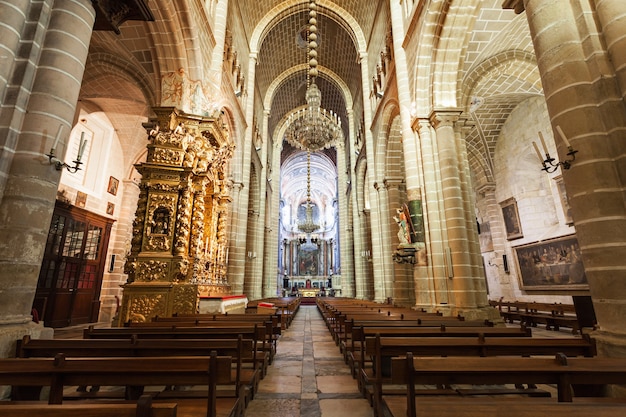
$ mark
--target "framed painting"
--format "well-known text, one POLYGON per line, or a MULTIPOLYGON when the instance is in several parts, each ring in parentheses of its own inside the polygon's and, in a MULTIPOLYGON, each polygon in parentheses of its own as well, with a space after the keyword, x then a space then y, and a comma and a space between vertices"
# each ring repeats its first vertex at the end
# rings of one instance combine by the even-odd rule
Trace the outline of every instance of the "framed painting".
POLYGON ((577 238, 573 235, 562 237, 515 247, 514 250, 519 270, 520 287, 525 290, 589 290, 577 238))
POLYGON ((119 180, 111 176, 110 176, 108 185, 107 190, 107 192, 115 196, 117 193, 119 184, 119 180))
POLYGON ((523 237, 516 200, 514 198, 510 198, 500 203, 504 220, 507 240, 511 240, 521 238, 523 237))
POLYGON ((111 202, 108 202, 107 205, 106 209, 106 213, 109 215, 113 215, 114 213, 115 204, 111 202))
POLYGON ((81 208, 85 208, 86 205, 87 195, 88 194, 78 191, 76 197, 75 204, 76 206, 81 208))

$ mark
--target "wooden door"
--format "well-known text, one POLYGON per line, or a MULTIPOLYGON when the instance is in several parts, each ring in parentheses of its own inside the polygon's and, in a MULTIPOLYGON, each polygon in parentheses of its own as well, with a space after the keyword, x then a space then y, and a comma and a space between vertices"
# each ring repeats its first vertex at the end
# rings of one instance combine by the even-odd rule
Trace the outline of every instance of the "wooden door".
POLYGON ((112 220, 75 207, 66 207, 57 203, 52 220, 33 307, 47 326, 56 327, 88 323, 97 321, 101 286, 112 220))

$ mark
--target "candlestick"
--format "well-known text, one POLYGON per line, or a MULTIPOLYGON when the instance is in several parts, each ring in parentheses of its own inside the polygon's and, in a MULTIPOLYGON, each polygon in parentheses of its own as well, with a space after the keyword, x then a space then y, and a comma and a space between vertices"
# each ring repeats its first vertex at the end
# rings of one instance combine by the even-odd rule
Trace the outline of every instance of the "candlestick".
POLYGON ((557 124, 556 129, 559 134, 561 138, 568 148, 571 148, 571 145, 564 133, 559 125, 558 126, 557 124))
POLYGON ((542 146, 546 155, 549 155, 549 153, 543 136, 541 132, 538 132, 539 137, 542 144, 542 146))
POLYGON ((61 124, 60 123, 59 128, 56 137, 51 149, 53 150, 50 152, 53 152, 56 148, 60 139, 63 128, 63 125, 61 124))
POLYGON ((87 141, 88 140, 84 139, 85 132, 81 132, 81 136, 78 153, 76 161, 80 161, 82 157, 86 146, 87 141))

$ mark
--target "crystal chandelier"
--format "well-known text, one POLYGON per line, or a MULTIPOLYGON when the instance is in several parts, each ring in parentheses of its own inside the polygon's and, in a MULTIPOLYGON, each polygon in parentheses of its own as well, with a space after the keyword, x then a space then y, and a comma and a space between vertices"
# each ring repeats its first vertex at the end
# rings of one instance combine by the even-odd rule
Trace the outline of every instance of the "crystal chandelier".
POLYGON ((308 60, 307 85, 305 99, 307 103, 306 107, 298 110, 290 115, 287 120, 286 140, 294 147, 307 151, 307 198, 305 208, 305 218, 298 223, 298 229, 307 235, 309 241, 312 246, 310 235, 321 228, 313 219, 313 206, 311 202, 310 169, 311 152, 332 146, 339 136, 341 129, 341 121, 337 114, 321 108, 321 93, 315 82, 318 73, 317 64, 317 11, 316 0, 311 0, 309 4, 309 25, 307 31, 307 38, 308 42, 307 51, 308 60))
POLYGON ((317 40, 316 1, 312 0, 309 4, 309 26, 307 32, 308 43, 307 50, 308 59, 307 86, 305 97, 307 103, 306 107, 300 109, 290 115, 287 120, 286 140, 293 146, 302 150, 315 151, 332 146, 339 136, 341 129, 341 120, 336 113, 321 108, 321 93, 315 82, 318 73, 317 64, 317 40))

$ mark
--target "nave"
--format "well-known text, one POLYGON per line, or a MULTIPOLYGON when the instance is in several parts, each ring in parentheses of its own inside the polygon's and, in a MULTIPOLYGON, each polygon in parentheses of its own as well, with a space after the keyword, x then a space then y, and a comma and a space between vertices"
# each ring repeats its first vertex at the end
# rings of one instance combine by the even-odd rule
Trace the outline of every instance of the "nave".
POLYGON ((356 380, 351 377, 349 367, 343 362, 343 357, 328 330, 316 306, 312 305, 301 305, 289 328, 284 331, 278 342, 276 355, 268 373, 259 385, 259 390, 246 409, 245 417, 273 417, 279 415, 283 417, 370 417, 374 415, 372 408, 359 392, 356 380))

